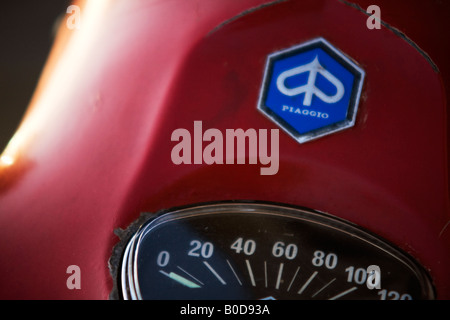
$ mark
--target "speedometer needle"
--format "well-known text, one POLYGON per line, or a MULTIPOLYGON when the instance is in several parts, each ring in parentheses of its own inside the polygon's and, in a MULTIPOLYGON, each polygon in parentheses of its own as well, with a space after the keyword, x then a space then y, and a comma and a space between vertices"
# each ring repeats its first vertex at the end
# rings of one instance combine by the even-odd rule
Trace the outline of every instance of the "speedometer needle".
POLYGON ((173 280, 189 288, 200 288, 200 286, 193 282, 173 272, 167 273, 162 270, 159 270, 159 272, 173 280))

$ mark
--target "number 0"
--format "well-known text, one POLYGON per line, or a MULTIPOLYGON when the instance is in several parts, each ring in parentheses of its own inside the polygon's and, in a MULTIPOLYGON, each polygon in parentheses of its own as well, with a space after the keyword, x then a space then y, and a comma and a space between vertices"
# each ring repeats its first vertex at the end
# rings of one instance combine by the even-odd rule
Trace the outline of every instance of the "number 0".
POLYGON ((170 256, 169 252, 165 251, 161 251, 158 255, 157 260, 157 265, 161 267, 165 267, 169 262, 170 256))

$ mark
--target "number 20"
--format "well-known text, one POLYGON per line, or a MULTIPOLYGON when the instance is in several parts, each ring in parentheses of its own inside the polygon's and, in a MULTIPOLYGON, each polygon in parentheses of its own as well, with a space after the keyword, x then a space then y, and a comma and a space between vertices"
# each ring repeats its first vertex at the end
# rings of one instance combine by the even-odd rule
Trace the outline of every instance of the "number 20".
POLYGON ((213 243, 207 242, 202 243, 201 241, 197 240, 192 240, 189 245, 193 247, 188 253, 189 256, 200 257, 200 256, 206 259, 211 257, 213 253, 214 249, 213 243))

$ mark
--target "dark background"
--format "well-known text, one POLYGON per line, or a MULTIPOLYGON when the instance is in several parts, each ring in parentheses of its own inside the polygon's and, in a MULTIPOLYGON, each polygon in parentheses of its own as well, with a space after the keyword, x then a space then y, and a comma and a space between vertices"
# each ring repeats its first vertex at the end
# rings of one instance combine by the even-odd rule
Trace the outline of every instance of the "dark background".
POLYGON ((63 18, 70 3, 66 0, 11 0, 2 2, 0 9, 0 153, 1 153, 19 125, 37 84, 41 71, 42 71, 53 42, 55 26, 59 18, 63 18))

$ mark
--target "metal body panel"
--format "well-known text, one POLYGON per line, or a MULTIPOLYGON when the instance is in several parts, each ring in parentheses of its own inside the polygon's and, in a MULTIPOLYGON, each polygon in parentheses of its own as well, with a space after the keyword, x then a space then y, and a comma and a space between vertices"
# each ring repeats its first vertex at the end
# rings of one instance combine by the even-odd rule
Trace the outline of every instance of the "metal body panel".
MULTIPOLYGON (((379 30, 366 29, 367 15, 350 3, 334 0, 312 1, 141 1, 131 0, 86 6, 86 24, 77 32, 63 31, 25 119, 5 153, 14 163, 0 167, 0 299, 107 299, 113 286, 107 263, 113 246, 119 241, 113 230, 126 227, 144 211, 155 212, 165 208, 202 202, 239 199, 270 201, 302 206, 331 214, 359 225, 395 244, 412 255, 431 273, 439 299, 450 299, 450 244, 447 142, 447 117, 449 81, 448 44, 432 33, 437 24, 432 21, 443 16, 449 5, 426 4, 421 1, 411 4, 414 13, 424 8, 421 21, 398 14, 401 5, 381 0, 383 27, 379 30), (201 120, 205 129, 271 129, 279 128, 256 109, 266 58, 271 53, 321 36, 348 54, 365 70, 366 76, 355 127, 300 145, 287 134, 280 132, 280 158, 278 174, 262 177, 256 165, 175 165, 171 160, 171 133, 178 128, 187 128, 192 134, 194 121, 201 120), (81 268, 82 290, 68 290, 66 268, 76 264, 81 268)), ((362 10, 370 5, 360 1, 362 10)))

